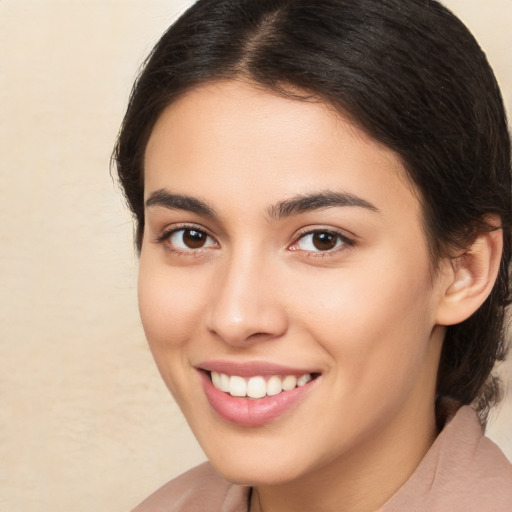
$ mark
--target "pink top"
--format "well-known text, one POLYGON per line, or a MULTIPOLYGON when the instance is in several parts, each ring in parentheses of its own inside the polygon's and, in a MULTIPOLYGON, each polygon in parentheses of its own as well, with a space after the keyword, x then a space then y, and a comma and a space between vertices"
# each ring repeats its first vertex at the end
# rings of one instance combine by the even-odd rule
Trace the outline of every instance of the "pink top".
MULTIPOLYGON (((447 423, 418 467, 406 483, 377 512, 512 512, 512 465, 496 445, 484 436, 475 410, 465 405, 447 423)), ((194 468, 166 484, 131 512, 248 512, 249 487, 231 484, 220 476, 208 462, 194 468)))

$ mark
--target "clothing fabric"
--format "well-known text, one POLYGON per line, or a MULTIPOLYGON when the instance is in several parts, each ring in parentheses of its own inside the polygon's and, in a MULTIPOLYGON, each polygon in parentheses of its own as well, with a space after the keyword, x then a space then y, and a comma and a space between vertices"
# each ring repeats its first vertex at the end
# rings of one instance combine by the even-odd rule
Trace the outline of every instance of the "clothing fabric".
MULTIPOLYGON (((475 411, 467 405, 460 408, 452 418, 448 418, 443 429, 411 477, 377 512, 512 512, 512 465, 496 445, 484 435, 475 411)), ((229 483, 218 474, 208 462, 194 468, 166 484, 131 512, 249 512, 250 488, 229 483)))

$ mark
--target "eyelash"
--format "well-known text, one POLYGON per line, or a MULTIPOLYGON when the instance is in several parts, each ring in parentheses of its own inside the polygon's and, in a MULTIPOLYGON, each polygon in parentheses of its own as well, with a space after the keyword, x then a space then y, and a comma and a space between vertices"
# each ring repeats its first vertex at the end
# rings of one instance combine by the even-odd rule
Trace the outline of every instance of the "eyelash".
POLYGON ((319 228, 313 229, 309 228, 305 228, 296 238, 294 242, 290 245, 290 250, 295 251, 301 251, 307 258, 323 258, 332 256, 340 251, 343 251, 350 247, 352 247, 356 244, 355 240, 331 228, 324 228, 326 229, 319 228), (320 250, 315 251, 296 249, 292 248, 309 236, 319 235, 317 234, 323 234, 335 237, 337 246, 333 247, 332 249, 328 249, 324 251, 320 250))
POLYGON ((169 251, 178 255, 193 256, 198 256, 204 253, 202 252, 210 247, 205 248, 201 247, 196 249, 192 248, 185 249, 181 249, 171 245, 170 240, 172 236, 182 231, 184 232, 189 231, 195 231, 204 235, 208 238, 212 240, 217 244, 212 236, 202 227, 190 224, 175 226, 171 229, 165 231, 155 239, 156 244, 166 244, 169 251))
MULTIPOLYGON (((327 229, 318 228, 316 229, 304 228, 304 230, 296 236, 293 242, 288 249, 292 251, 299 251, 308 257, 313 258, 321 258, 330 256, 355 245, 356 241, 331 228, 327 229), (336 244, 340 244, 331 249, 314 251, 295 248, 294 247, 307 237, 316 235, 317 234, 325 234, 336 238, 336 244)), ((195 231, 204 235, 218 245, 214 238, 202 227, 190 224, 187 224, 174 227, 164 232, 155 239, 156 244, 163 244, 167 243, 167 249, 173 253, 180 255, 191 256, 198 256, 211 247, 205 247, 181 249, 171 245, 170 240, 172 236, 182 231, 195 231)))

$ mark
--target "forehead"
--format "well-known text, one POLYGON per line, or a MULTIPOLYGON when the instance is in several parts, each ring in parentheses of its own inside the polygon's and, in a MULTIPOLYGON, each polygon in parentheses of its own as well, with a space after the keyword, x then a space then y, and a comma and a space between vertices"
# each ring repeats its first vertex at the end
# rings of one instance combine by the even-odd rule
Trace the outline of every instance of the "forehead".
POLYGON ((171 188, 173 192, 190 194, 192 189, 196 194, 236 206, 238 197, 241 209, 259 202, 262 208, 272 200, 279 201, 290 195, 333 188, 357 195, 401 197, 403 207, 420 208, 417 198, 409 183, 406 171, 399 157, 388 148, 373 139, 326 103, 319 101, 302 101, 283 97, 245 82, 231 81, 204 85, 189 92, 167 108, 156 123, 148 143, 145 156, 145 195, 162 188, 171 188))

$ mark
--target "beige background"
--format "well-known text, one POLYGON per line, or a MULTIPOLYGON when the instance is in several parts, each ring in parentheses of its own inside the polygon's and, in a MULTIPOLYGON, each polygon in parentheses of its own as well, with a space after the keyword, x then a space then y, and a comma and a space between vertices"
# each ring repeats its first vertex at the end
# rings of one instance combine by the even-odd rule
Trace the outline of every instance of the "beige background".
MULTIPOLYGON (((111 512, 127 510, 163 482, 204 458, 155 370, 139 322, 136 303, 136 259, 131 244, 131 220, 109 173, 109 157, 132 81, 141 62, 162 31, 187 2, 174 0, 0 0, 0 295, 0 510, 8 512, 111 512)), ((485 48, 501 83, 508 108, 512 112, 512 31, 512 0, 451 0, 446 2, 465 20, 485 48)), ((512 399, 510 395, 489 431, 512 460, 512 399)))

